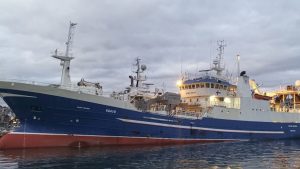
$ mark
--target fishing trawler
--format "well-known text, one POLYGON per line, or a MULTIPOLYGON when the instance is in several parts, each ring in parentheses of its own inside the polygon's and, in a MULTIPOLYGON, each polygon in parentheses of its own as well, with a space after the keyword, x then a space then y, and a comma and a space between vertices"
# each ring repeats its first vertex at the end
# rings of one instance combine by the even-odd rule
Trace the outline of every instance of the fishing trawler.
POLYGON ((300 134, 299 126, 300 120, 300 113, 294 113, 290 111, 275 111, 270 105, 270 101, 264 97, 255 97, 255 90, 249 86, 250 81, 245 71, 240 72, 236 85, 220 77, 221 66, 216 63, 212 69, 217 72, 217 76, 205 76, 201 78, 183 81, 182 85, 179 85, 182 102, 178 104, 178 95, 159 90, 151 91, 143 74, 147 67, 140 64, 140 59, 136 59, 136 75, 130 76, 130 86, 121 92, 115 92, 109 97, 102 95, 102 86, 98 83, 91 83, 84 80, 76 84, 71 83, 70 73, 70 63, 73 58, 69 53, 73 38, 73 32, 76 24, 71 23, 69 29, 66 52, 63 56, 56 50, 53 57, 61 61, 62 69, 61 83, 57 85, 40 85, 36 83, 32 84, 8 81, 0 81, 0 95, 13 111, 19 121, 19 126, 12 131, 0 138, 0 149, 50 147, 75 147, 121 145, 162 144, 179 144, 236 141, 298 138, 300 134), (188 106, 195 104, 194 108, 188 106))

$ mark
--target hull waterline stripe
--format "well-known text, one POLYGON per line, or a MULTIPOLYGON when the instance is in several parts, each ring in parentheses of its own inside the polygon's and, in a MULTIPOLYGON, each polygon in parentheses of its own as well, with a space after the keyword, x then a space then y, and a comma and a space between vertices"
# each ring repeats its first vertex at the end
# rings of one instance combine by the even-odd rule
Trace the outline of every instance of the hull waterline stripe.
POLYGON ((284 131, 262 131, 244 130, 239 130, 223 129, 207 128, 203 127, 185 126, 180 125, 166 124, 154 122, 141 121, 137 120, 126 119, 118 118, 120 120, 124 122, 131 123, 140 124, 156 126, 167 127, 175 128, 188 129, 204 130, 208 131, 225 132, 242 133, 246 133, 263 134, 284 134, 284 131))
POLYGON ((150 137, 142 137, 122 136, 118 136, 100 135, 89 135, 71 134, 64 134, 46 133, 40 133, 18 132, 10 132, 12 133, 7 133, 11 135, 17 134, 15 135, 39 135, 56 136, 70 136, 87 137, 103 137, 120 138, 125 138, 142 139, 157 139, 174 140, 204 140, 211 141, 215 140, 226 141, 249 141, 249 139, 209 139, 201 138, 197 139, 183 138, 168 138, 150 137))

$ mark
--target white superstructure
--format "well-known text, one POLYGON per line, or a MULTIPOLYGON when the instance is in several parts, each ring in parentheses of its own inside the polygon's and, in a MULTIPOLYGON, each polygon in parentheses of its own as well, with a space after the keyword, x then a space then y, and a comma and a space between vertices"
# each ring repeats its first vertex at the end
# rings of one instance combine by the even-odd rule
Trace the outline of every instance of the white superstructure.
POLYGON ((166 92, 166 93, 161 89, 156 88, 152 91, 150 86, 154 85, 150 83, 146 83, 147 78, 145 74, 145 70, 147 69, 147 66, 140 63, 141 59, 140 58, 136 58, 136 63, 134 64, 135 70, 133 71, 134 75, 129 76, 130 80, 130 84, 124 91, 118 92, 112 92, 111 97, 115 99, 129 102, 134 105, 139 110, 146 111, 161 112, 166 113, 166 111, 171 111, 172 107, 174 107, 174 103, 172 101, 172 106, 167 108, 167 104, 170 104, 170 97, 174 97, 171 99, 175 100, 177 99, 178 101, 175 101, 178 105, 179 101, 179 96, 173 93, 166 92))
POLYGON ((207 70, 200 70, 199 72, 203 73, 203 75, 193 78, 188 78, 184 77, 177 83, 180 93, 182 104, 177 108, 181 111, 186 112, 204 112, 209 107, 216 105, 222 105, 228 107, 234 108, 239 106, 239 104, 234 97, 236 96, 236 85, 234 85, 230 82, 229 78, 224 75, 223 72, 225 69, 223 62, 223 57, 225 44, 224 41, 218 41, 218 53, 216 57, 213 61, 213 64, 211 68, 207 70))

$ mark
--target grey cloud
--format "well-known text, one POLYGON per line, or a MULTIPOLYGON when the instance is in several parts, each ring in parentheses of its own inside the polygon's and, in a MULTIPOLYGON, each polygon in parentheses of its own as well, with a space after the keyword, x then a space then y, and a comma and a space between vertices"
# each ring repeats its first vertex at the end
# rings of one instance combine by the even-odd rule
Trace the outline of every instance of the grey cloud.
POLYGON ((94 81, 100 81, 107 92, 114 90, 121 90, 129 84, 128 76, 131 72, 131 67, 136 57, 141 57, 144 64, 148 66, 147 74, 149 81, 172 91, 176 91, 175 81, 183 70, 194 74, 197 70, 208 68, 212 57, 216 55, 216 41, 222 39, 226 40, 225 58, 226 66, 231 72, 236 73, 235 54, 241 54, 241 68, 247 70, 252 77, 264 82, 268 86, 274 86, 285 83, 290 83, 299 78, 298 69, 300 47, 299 43, 300 9, 300 1, 282 1, 278 0, 261 1, 257 0, 253 1, 235 0, 226 1, 216 0, 194 0, 188 1, 180 0, 152 1, 142 0, 108 1, 60 0, 46 1, 30 0, 26 1, 18 0, 2 0, 0 4, 0 52, 1 62, 0 73, 1 79, 23 79, 41 81, 49 83, 59 83, 61 70, 58 61, 51 58, 51 52, 57 48, 64 50, 68 25, 69 20, 79 23, 76 30, 73 53, 76 58, 72 63, 71 71, 74 82, 78 81, 82 77, 94 81), (274 76, 275 73, 283 77, 274 76))

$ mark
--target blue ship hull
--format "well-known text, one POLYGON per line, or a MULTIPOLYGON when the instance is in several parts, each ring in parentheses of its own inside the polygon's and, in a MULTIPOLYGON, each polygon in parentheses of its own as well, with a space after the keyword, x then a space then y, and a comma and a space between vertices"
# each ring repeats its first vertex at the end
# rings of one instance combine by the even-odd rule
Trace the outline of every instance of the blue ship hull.
POLYGON ((129 109, 121 108, 74 99, 41 93, 10 89, 0 88, 0 93, 9 93, 10 95, 3 97, 5 101, 10 107, 20 121, 20 126, 0 139, 0 149, 11 148, 46 147, 69 146, 90 146, 113 145, 142 144, 171 144, 205 142, 238 141, 245 140, 256 140, 279 139, 298 138, 300 135, 300 131, 294 129, 298 127, 298 123, 284 123, 266 122, 244 121, 210 118, 204 117, 200 119, 185 118, 154 113, 146 112, 141 112, 129 109))

